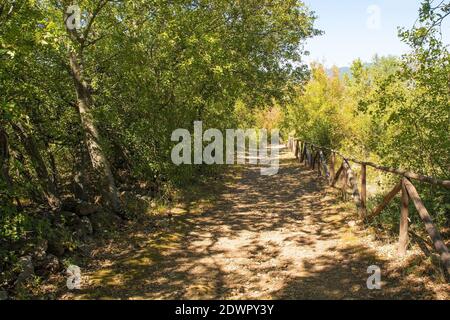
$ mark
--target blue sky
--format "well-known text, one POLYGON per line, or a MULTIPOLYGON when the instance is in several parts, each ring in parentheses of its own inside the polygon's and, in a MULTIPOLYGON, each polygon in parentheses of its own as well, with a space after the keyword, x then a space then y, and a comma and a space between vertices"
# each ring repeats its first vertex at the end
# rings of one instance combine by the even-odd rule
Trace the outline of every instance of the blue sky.
POLYGON ((304 60, 308 62, 315 61, 323 62, 327 67, 335 64, 339 67, 348 66, 355 58, 360 58, 364 61, 370 61, 375 54, 384 55, 400 55, 408 51, 408 47, 400 41, 397 35, 397 26, 412 28, 417 18, 421 0, 304 0, 312 11, 319 17, 315 25, 326 33, 322 36, 316 37, 308 41, 306 48, 312 54, 304 60))

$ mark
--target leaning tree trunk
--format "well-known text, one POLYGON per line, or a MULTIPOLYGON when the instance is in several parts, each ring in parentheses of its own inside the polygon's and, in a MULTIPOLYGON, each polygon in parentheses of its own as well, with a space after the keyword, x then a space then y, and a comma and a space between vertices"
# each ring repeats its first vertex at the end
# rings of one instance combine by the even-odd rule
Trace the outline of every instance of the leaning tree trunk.
MULTIPOLYGON (((9 204, 12 204, 11 197, 13 195, 12 184, 12 180, 9 174, 9 155, 8 136, 5 130, 0 127, 0 165, 1 167, 0 176, 4 182, 7 189, 7 196, 9 204)), ((20 205, 20 202, 17 204, 20 205)))
POLYGON ((3 128, 0 127, 0 161, 2 178, 3 178, 5 182, 9 192, 12 192, 11 187, 12 186, 11 179, 9 175, 9 155, 8 136, 6 132, 3 128))
POLYGON ((121 213, 121 207, 115 182, 111 170, 110 165, 106 157, 100 142, 100 137, 93 118, 92 111, 92 101, 91 94, 89 90, 87 82, 83 78, 83 70, 82 59, 72 50, 69 54, 71 72, 75 85, 77 97, 77 105, 85 138, 86 145, 88 150, 93 169, 95 170, 101 181, 101 190, 106 201, 106 205, 110 207, 115 213, 121 213))
POLYGON ((83 140, 82 142, 78 144, 76 148, 75 161, 75 172, 72 186, 74 194, 76 198, 84 201, 88 201, 89 196, 88 195, 88 162, 90 158, 87 148, 83 140))
POLYGON ((59 209, 61 207, 61 203, 57 187, 48 172, 45 162, 33 137, 27 133, 20 123, 15 123, 11 122, 12 127, 18 136, 24 148, 32 163, 40 184, 43 190, 46 199, 50 207, 55 210, 59 209))

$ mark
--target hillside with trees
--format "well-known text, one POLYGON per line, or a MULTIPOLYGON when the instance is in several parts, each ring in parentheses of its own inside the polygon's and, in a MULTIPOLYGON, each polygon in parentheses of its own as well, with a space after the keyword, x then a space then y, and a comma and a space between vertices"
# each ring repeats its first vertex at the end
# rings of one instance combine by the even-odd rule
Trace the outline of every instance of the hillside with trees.
MULTIPOLYGON (((354 157, 444 180, 450 180, 450 54, 448 44, 442 40, 442 26, 450 14, 450 2, 423 1, 415 27, 399 30, 399 39, 410 47, 410 52, 402 57, 377 57, 369 63, 355 59, 348 72, 329 71, 319 63, 305 64, 305 41, 323 33, 315 27, 316 13, 301 0, 174 0, 79 0, 0 0, 0 288, 3 296, 13 299, 35 298, 41 295, 41 283, 52 282, 64 286, 66 268, 73 264, 86 264, 90 254, 113 238, 128 244, 126 225, 135 224, 145 226, 149 214, 154 227, 152 233, 166 243, 158 230, 170 227, 177 212, 170 209, 183 200, 201 203, 194 195, 198 184, 221 181, 230 169, 217 165, 175 165, 171 160, 171 133, 180 127, 193 131, 194 121, 202 121, 204 127, 224 131, 229 128, 280 128, 283 142, 292 137, 341 151, 354 157), (74 4, 81 8, 78 22, 74 4)), ((420 182, 416 187, 445 240, 450 234, 450 193, 447 189, 420 182)), ((398 232, 398 205, 393 205, 369 224, 372 228, 392 236, 398 232)), ((394 181, 392 176, 372 173, 368 176, 374 191, 368 197, 372 208, 394 181)), ((420 217, 411 214, 412 230, 422 238, 426 237, 420 217)), ((202 195, 213 192, 212 202, 222 189, 202 186, 202 195)), ((54 298, 62 297, 59 291, 45 295, 54 298)), ((433 276, 437 283, 445 283, 441 276, 433 276)), ((278 188, 275 182, 272 187, 268 193, 278 188)))

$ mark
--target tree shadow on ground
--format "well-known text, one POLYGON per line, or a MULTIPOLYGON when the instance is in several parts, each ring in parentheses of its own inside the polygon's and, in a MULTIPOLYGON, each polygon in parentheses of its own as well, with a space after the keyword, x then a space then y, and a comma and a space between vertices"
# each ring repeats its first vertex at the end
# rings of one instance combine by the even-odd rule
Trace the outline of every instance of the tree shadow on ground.
POLYGON ((247 166, 230 181, 218 180, 216 184, 202 186, 211 192, 220 193, 213 205, 205 210, 198 210, 194 201, 187 201, 182 213, 173 215, 163 228, 155 228, 154 221, 146 220, 124 232, 123 238, 111 244, 111 250, 100 250, 86 276, 82 290, 70 294, 68 298, 157 299, 326 299, 361 298, 412 298, 433 296, 433 292, 419 284, 402 282, 400 275, 392 273, 382 274, 383 290, 371 291, 366 288, 367 267, 374 264, 384 269, 386 262, 380 258, 367 246, 358 239, 358 235, 347 224, 350 215, 335 196, 326 191, 325 184, 316 174, 299 166, 294 159, 283 153, 279 173, 274 176, 261 176, 259 168, 247 166))
MULTIPOLYGON (((336 299, 434 299, 434 292, 428 289, 423 282, 404 278, 397 272, 390 270, 386 260, 380 259, 373 251, 362 245, 356 245, 338 249, 328 254, 317 257, 313 263, 304 262, 304 274, 293 278, 286 282, 282 290, 274 294, 274 299, 321 299, 325 300, 336 299), (367 285, 368 278, 374 272, 367 272, 368 266, 378 266, 381 271, 381 289, 369 289, 367 285)), ((373 283, 370 279, 368 283, 373 283)))

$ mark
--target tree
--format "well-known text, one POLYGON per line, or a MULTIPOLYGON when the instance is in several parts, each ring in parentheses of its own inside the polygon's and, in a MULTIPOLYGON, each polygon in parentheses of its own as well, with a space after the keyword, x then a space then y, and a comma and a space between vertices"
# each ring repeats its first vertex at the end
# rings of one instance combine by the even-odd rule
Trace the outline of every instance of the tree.
MULTIPOLYGON (((130 184, 147 180, 155 196, 167 186, 179 183, 183 175, 192 176, 197 170, 176 167, 170 162, 171 132, 177 128, 191 128, 195 120, 203 120, 206 126, 222 129, 246 122, 235 113, 235 105, 241 100, 251 110, 272 103, 273 99, 283 100, 291 92, 290 88, 303 82, 308 74, 302 62, 304 40, 319 33, 313 26, 315 18, 301 0, 236 1, 210 0, 143 1, 82 0, 74 2, 66 0, 22 1, 4 0, 0 6, 0 79, 2 87, 1 103, 2 129, 8 139, 10 161, 2 159, 3 172, 9 171, 13 191, 37 204, 44 198, 49 206, 58 211, 62 199, 72 195, 92 202, 100 190, 106 205, 116 212, 121 212, 117 188, 124 181, 130 184), (79 26, 77 20, 78 10, 72 5, 79 6, 79 26), (95 171, 96 179, 92 179, 91 171, 95 171)), ((2 189, 11 189, 10 184, 2 184, 2 189)))
MULTIPOLYGON (((108 10, 107 5, 113 1, 102 0, 100 1, 83 1, 87 11, 85 24, 82 30, 78 30, 70 27, 68 19, 67 11, 64 11, 64 18, 67 34, 69 35, 70 41, 66 43, 68 59, 70 68, 70 73, 73 79, 77 98, 77 105, 88 151, 90 156, 91 163, 101 182, 101 190, 105 197, 106 203, 116 213, 122 214, 121 206, 116 186, 109 162, 106 156, 101 143, 101 138, 93 116, 93 98, 90 89, 92 86, 87 79, 84 72, 85 66, 85 51, 96 42, 100 40, 102 36, 98 30, 95 30, 95 24, 98 17, 104 10, 108 10)), ((69 1, 63 1, 63 10, 67 10, 70 5, 69 1)))

